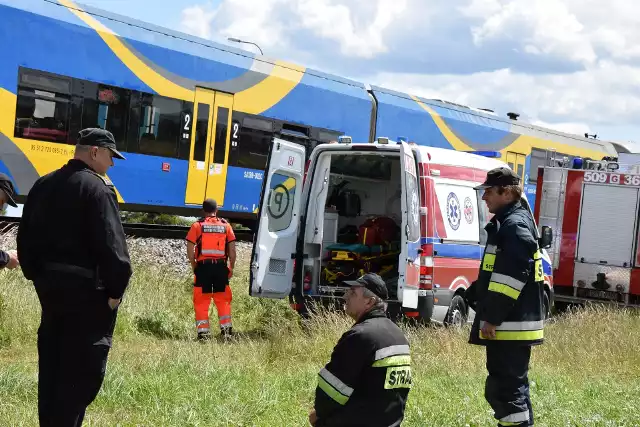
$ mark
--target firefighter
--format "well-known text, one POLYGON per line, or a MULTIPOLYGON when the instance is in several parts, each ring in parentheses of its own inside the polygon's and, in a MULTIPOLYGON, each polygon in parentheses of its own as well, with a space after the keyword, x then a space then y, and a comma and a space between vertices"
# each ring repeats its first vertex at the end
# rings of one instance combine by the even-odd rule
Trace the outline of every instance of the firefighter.
POLYGON ((466 291, 465 297, 469 304, 477 310, 469 340, 471 344, 486 346, 486 365, 488 372, 485 387, 485 398, 491 406, 499 426, 524 426, 533 425, 533 413, 529 393, 528 374, 531 346, 543 343, 543 302, 544 296, 542 264, 535 223, 528 209, 521 204, 520 178, 509 168, 501 167, 488 172, 485 182, 475 189, 484 190, 482 198, 494 216, 485 227, 488 237, 478 277, 466 291))
POLYGON ((128 285, 132 272, 124 231, 120 219, 116 194, 112 185, 104 176, 113 163, 113 157, 125 159, 118 151, 112 133, 102 129, 84 129, 79 132, 74 158, 61 168, 38 179, 28 194, 17 236, 18 252, 24 277, 33 281, 42 309, 37 345, 39 358, 38 403, 40 426, 72 427, 81 426, 87 406, 95 399, 103 382, 119 305, 128 285))
POLYGON ((408 394, 412 385, 410 351, 409 344, 400 328, 385 315, 388 294, 385 282, 380 276, 374 273, 368 273, 354 281, 343 282, 350 287, 344 295, 346 313, 356 322, 350 330, 343 334, 333 351, 330 361, 319 373, 318 384, 315 393, 315 406, 309 416, 310 425, 317 427, 344 426, 361 426, 376 427, 399 426, 403 420, 408 394))
MULTIPOLYGON (((11 180, 5 173, 0 173, 0 209, 4 212, 7 204, 13 207, 18 207, 14 199, 15 191, 11 180)), ((18 257, 16 251, 6 251, 0 250, 0 269, 13 269, 19 266, 18 257)))
POLYGON ((193 303, 194 307, 198 340, 210 339, 209 307, 212 297, 217 309, 221 336, 226 339, 232 335, 232 323, 231 312, 232 292, 228 281, 232 277, 236 259, 235 235, 230 224, 222 218, 217 217, 217 202, 212 199, 206 199, 203 203, 204 217, 192 225, 187 235, 187 255, 194 273, 193 303))

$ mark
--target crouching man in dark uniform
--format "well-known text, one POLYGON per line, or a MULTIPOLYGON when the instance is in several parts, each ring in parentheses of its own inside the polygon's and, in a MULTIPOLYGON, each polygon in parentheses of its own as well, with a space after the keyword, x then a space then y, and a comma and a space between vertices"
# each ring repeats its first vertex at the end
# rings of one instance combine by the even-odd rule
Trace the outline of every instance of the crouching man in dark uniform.
POLYGON ((486 346, 486 363, 488 374, 485 387, 485 398, 492 407, 499 426, 533 426, 533 413, 529 394, 528 371, 532 345, 543 343, 544 312, 543 307, 544 295, 542 262, 535 223, 528 209, 520 203, 522 193, 519 183, 519 177, 509 169, 503 167, 489 171, 485 183, 475 188, 484 190, 483 199, 494 216, 486 227, 488 238, 478 278, 468 289, 465 296, 470 305, 476 309, 476 314, 471 332, 470 343, 486 346))
POLYGON ((38 404, 40 425, 62 427, 81 426, 87 406, 95 399, 103 381, 119 304, 128 284, 132 271, 114 188, 104 176, 113 163, 112 157, 125 159, 118 151, 112 134, 102 129, 85 129, 79 132, 74 158, 61 168, 37 180, 28 195, 17 238, 19 256, 25 277, 33 281, 42 309, 41 321, 38 333, 39 373, 38 390, 38 404))
POLYGON ((388 294, 384 280, 376 274, 367 274, 354 281, 343 282, 352 287, 345 293, 346 313, 355 320, 356 324, 342 336, 334 349, 330 362, 320 371, 315 396, 315 407, 309 417, 310 424, 317 427, 357 426, 378 427, 391 427, 400 426, 403 419, 408 395, 412 384, 410 351, 409 344, 400 328, 385 316, 388 294))

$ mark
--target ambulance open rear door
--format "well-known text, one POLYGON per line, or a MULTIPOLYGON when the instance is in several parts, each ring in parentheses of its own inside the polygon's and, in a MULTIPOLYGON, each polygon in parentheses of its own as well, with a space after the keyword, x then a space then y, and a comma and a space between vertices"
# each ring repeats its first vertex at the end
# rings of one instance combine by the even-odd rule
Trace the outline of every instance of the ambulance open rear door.
POLYGON ((398 296, 404 308, 416 309, 418 306, 420 263, 420 202, 416 163, 411 147, 406 142, 401 142, 401 171, 402 195, 401 199, 402 221, 402 235, 398 285, 398 296))
POLYGON ((252 253, 250 273, 250 295, 255 297, 276 298, 285 298, 290 294, 293 272, 294 257, 300 218, 300 211, 305 161, 305 148, 301 145, 275 138, 273 142, 263 184, 258 215, 258 226, 252 253))

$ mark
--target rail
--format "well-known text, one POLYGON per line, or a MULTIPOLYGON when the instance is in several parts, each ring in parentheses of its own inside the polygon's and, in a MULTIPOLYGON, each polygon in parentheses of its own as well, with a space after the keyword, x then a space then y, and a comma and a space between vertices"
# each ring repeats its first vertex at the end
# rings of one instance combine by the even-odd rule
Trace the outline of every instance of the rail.
MULTIPOLYGON (((141 223, 123 223, 123 227, 126 235, 130 237, 147 238, 172 239, 185 239, 190 226, 153 224, 141 223)), ((7 233, 19 226, 20 218, 0 216, 0 235, 7 233)), ((249 242, 253 242, 253 231, 237 230, 234 232, 238 241, 249 242)))

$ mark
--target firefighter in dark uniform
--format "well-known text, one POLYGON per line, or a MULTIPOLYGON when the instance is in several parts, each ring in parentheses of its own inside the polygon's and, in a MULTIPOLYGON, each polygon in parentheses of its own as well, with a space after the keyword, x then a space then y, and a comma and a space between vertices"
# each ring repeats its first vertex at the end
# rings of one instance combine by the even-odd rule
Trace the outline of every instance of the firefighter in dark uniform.
POLYGON ((485 388, 485 398, 492 407, 499 426, 533 426, 533 413, 529 393, 528 374, 531 346, 543 343, 544 312, 543 307, 544 295, 542 262, 536 226, 529 210, 521 204, 520 178, 508 168, 502 167, 488 171, 485 182, 475 189, 484 190, 483 199, 493 217, 485 227, 488 237, 478 278, 466 292, 465 297, 476 312, 469 343, 486 346, 486 364, 488 372, 485 388))
POLYGON ((236 259, 235 235, 231 226, 227 221, 217 216, 217 202, 212 199, 206 199, 203 204, 204 217, 192 224, 186 238, 187 242, 187 256, 194 273, 193 301, 196 321, 197 340, 210 339, 209 309, 212 298, 216 306, 221 334, 224 339, 233 336, 231 311, 232 293, 228 280, 232 277, 236 259))
MULTIPOLYGON (((13 207, 18 207, 14 199, 15 192, 13 184, 10 178, 5 173, 0 173, 0 210, 4 212, 7 204, 13 207)), ((0 269, 13 269, 19 266, 18 257, 16 251, 6 251, 0 250, 0 269)))
POLYGON ((119 305, 129 281, 132 271, 114 188, 105 177, 107 171, 113 164, 113 157, 125 159, 118 151, 111 132, 100 129, 83 129, 78 135, 74 158, 61 168, 38 179, 28 194, 17 237, 18 251, 23 273, 26 278, 33 281, 42 308, 38 339, 39 370, 38 387, 38 403, 40 425, 62 427, 81 426, 87 406, 95 399, 103 382, 119 305))
POLYGON ((318 385, 316 389, 314 410, 309 415, 310 424, 317 427, 352 426, 383 427, 400 426, 403 419, 406 403, 412 382, 410 349, 409 344, 400 328, 385 315, 388 294, 384 280, 377 274, 369 273, 354 281, 343 282, 350 287, 344 296, 346 313, 356 321, 355 325, 342 336, 334 349, 329 363, 319 372, 318 385))

